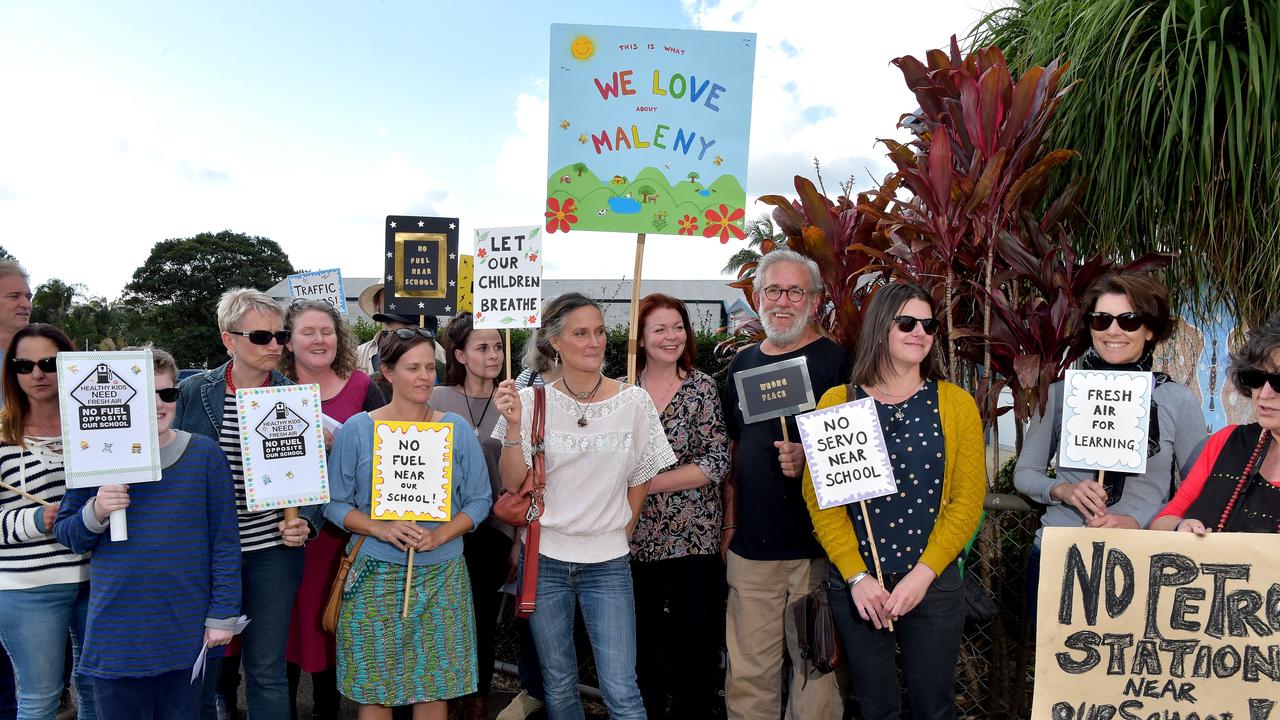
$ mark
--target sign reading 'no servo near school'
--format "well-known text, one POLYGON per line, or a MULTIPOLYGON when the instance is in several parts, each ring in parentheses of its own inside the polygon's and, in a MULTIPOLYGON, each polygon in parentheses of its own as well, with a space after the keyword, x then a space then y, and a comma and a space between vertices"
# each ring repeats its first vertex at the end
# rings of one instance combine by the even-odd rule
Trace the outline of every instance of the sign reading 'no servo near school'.
POLYGON ((540 226, 476 229, 475 234, 474 277, 474 328, 483 329, 524 328, 541 326, 541 299, 542 235, 540 226))
POLYGON ((1059 465, 1065 467, 1141 474, 1145 473, 1153 378, 1150 372, 1067 370, 1064 382, 1064 395, 1059 465))
POLYGON ((873 398, 858 400, 800 415, 796 419, 819 507, 824 509, 892 494, 897 488, 873 398))
POLYGON ((550 42, 550 109, 546 231, 592 230, 742 238, 755 49, 755 34, 585 25, 552 24, 550 42))
POLYGON ((1050 527, 1044 529, 1038 602, 1034 699, 1031 717, 1055 720, 1280 720, 1280 536, 1273 534, 1217 533, 1201 538, 1190 533, 1050 527))

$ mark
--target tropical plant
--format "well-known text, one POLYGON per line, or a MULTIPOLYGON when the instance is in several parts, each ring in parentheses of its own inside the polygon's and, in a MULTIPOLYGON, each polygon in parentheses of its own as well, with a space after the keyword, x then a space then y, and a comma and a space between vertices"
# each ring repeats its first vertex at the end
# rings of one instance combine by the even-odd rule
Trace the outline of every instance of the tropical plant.
POLYGON ((764 242, 771 242, 769 249, 786 243, 786 236, 777 231, 770 215, 763 214, 745 223, 744 230, 747 242, 746 246, 735 252, 729 259, 721 272, 725 274, 736 274, 746 266, 748 275, 738 278, 751 277, 756 264, 762 256, 761 249, 764 242))
POLYGON ((974 33, 974 45, 1000 45, 1015 68, 1028 68, 1060 56, 1073 59, 1071 75, 1081 86, 1062 106, 1052 132, 1055 143, 1080 151, 1091 185, 1081 204, 1092 225, 1074 237, 1079 246, 1129 258, 1150 250, 1179 250, 1179 257, 1169 270, 1169 287, 1192 306, 1205 310, 1220 299, 1243 321, 1255 324, 1274 311, 1280 288, 1280 82, 1280 4, 1272 0, 1014 0, 1009 7, 992 12, 974 33))

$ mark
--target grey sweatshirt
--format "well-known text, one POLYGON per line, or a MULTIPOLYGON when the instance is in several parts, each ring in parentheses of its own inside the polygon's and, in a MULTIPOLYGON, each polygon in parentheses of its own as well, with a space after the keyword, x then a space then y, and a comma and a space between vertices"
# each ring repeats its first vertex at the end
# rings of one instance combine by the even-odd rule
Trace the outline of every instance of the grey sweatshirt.
MULTIPOLYGON (((1175 382, 1165 382, 1156 388, 1153 395, 1160 427, 1160 451, 1148 458, 1145 475, 1129 475, 1121 499, 1109 508, 1109 512, 1132 516, 1144 529, 1169 499, 1170 480, 1180 484, 1208 434, 1200 406, 1188 387, 1175 382)), ((1046 475, 1050 460, 1057 466, 1057 457, 1050 458, 1051 449, 1060 445, 1064 384, 1060 380, 1051 386, 1045 415, 1031 418, 1014 472, 1014 484, 1018 491, 1047 506, 1042 518, 1042 527, 1081 527, 1086 523, 1083 515, 1074 507, 1051 498, 1049 489, 1061 482, 1076 483, 1098 477, 1095 471, 1058 467, 1056 479, 1046 475)), ((1041 534, 1038 529, 1036 540, 1038 546, 1041 534)))

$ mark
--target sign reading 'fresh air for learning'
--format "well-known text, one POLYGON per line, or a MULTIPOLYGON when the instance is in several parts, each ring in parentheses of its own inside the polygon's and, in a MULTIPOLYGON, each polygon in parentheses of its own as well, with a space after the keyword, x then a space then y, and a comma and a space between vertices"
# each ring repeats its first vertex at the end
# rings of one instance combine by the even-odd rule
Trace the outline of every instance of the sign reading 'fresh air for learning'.
POLYGON ((1153 380, 1150 372, 1075 370, 1067 370, 1064 382, 1064 395, 1059 465, 1065 467, 1142 474, 1146 469, 1150 408, 1153 380))

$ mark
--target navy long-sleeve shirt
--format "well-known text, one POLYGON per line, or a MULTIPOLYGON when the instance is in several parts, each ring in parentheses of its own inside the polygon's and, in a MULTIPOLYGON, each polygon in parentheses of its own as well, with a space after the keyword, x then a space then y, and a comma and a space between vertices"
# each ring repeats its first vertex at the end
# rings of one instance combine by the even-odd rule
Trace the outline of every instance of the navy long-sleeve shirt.
POLYGON ((114 543, 92 511, 97 488, 67 490, 53 529, 59 541, 76 552, 93 552, 90 568, 90 595, 85 644, 81 654, 81 670, 90 676, 111 679, 149 676, 190 668, 201 648, 205 626, 229 629, 240 612, 241 592, 240 565, 241 556, 233 484, 226 458, 212 439, 179 431, 175 439, 159 451, 163 468, 161 481, 131 485, 127 512, 128 540, 114 543))

